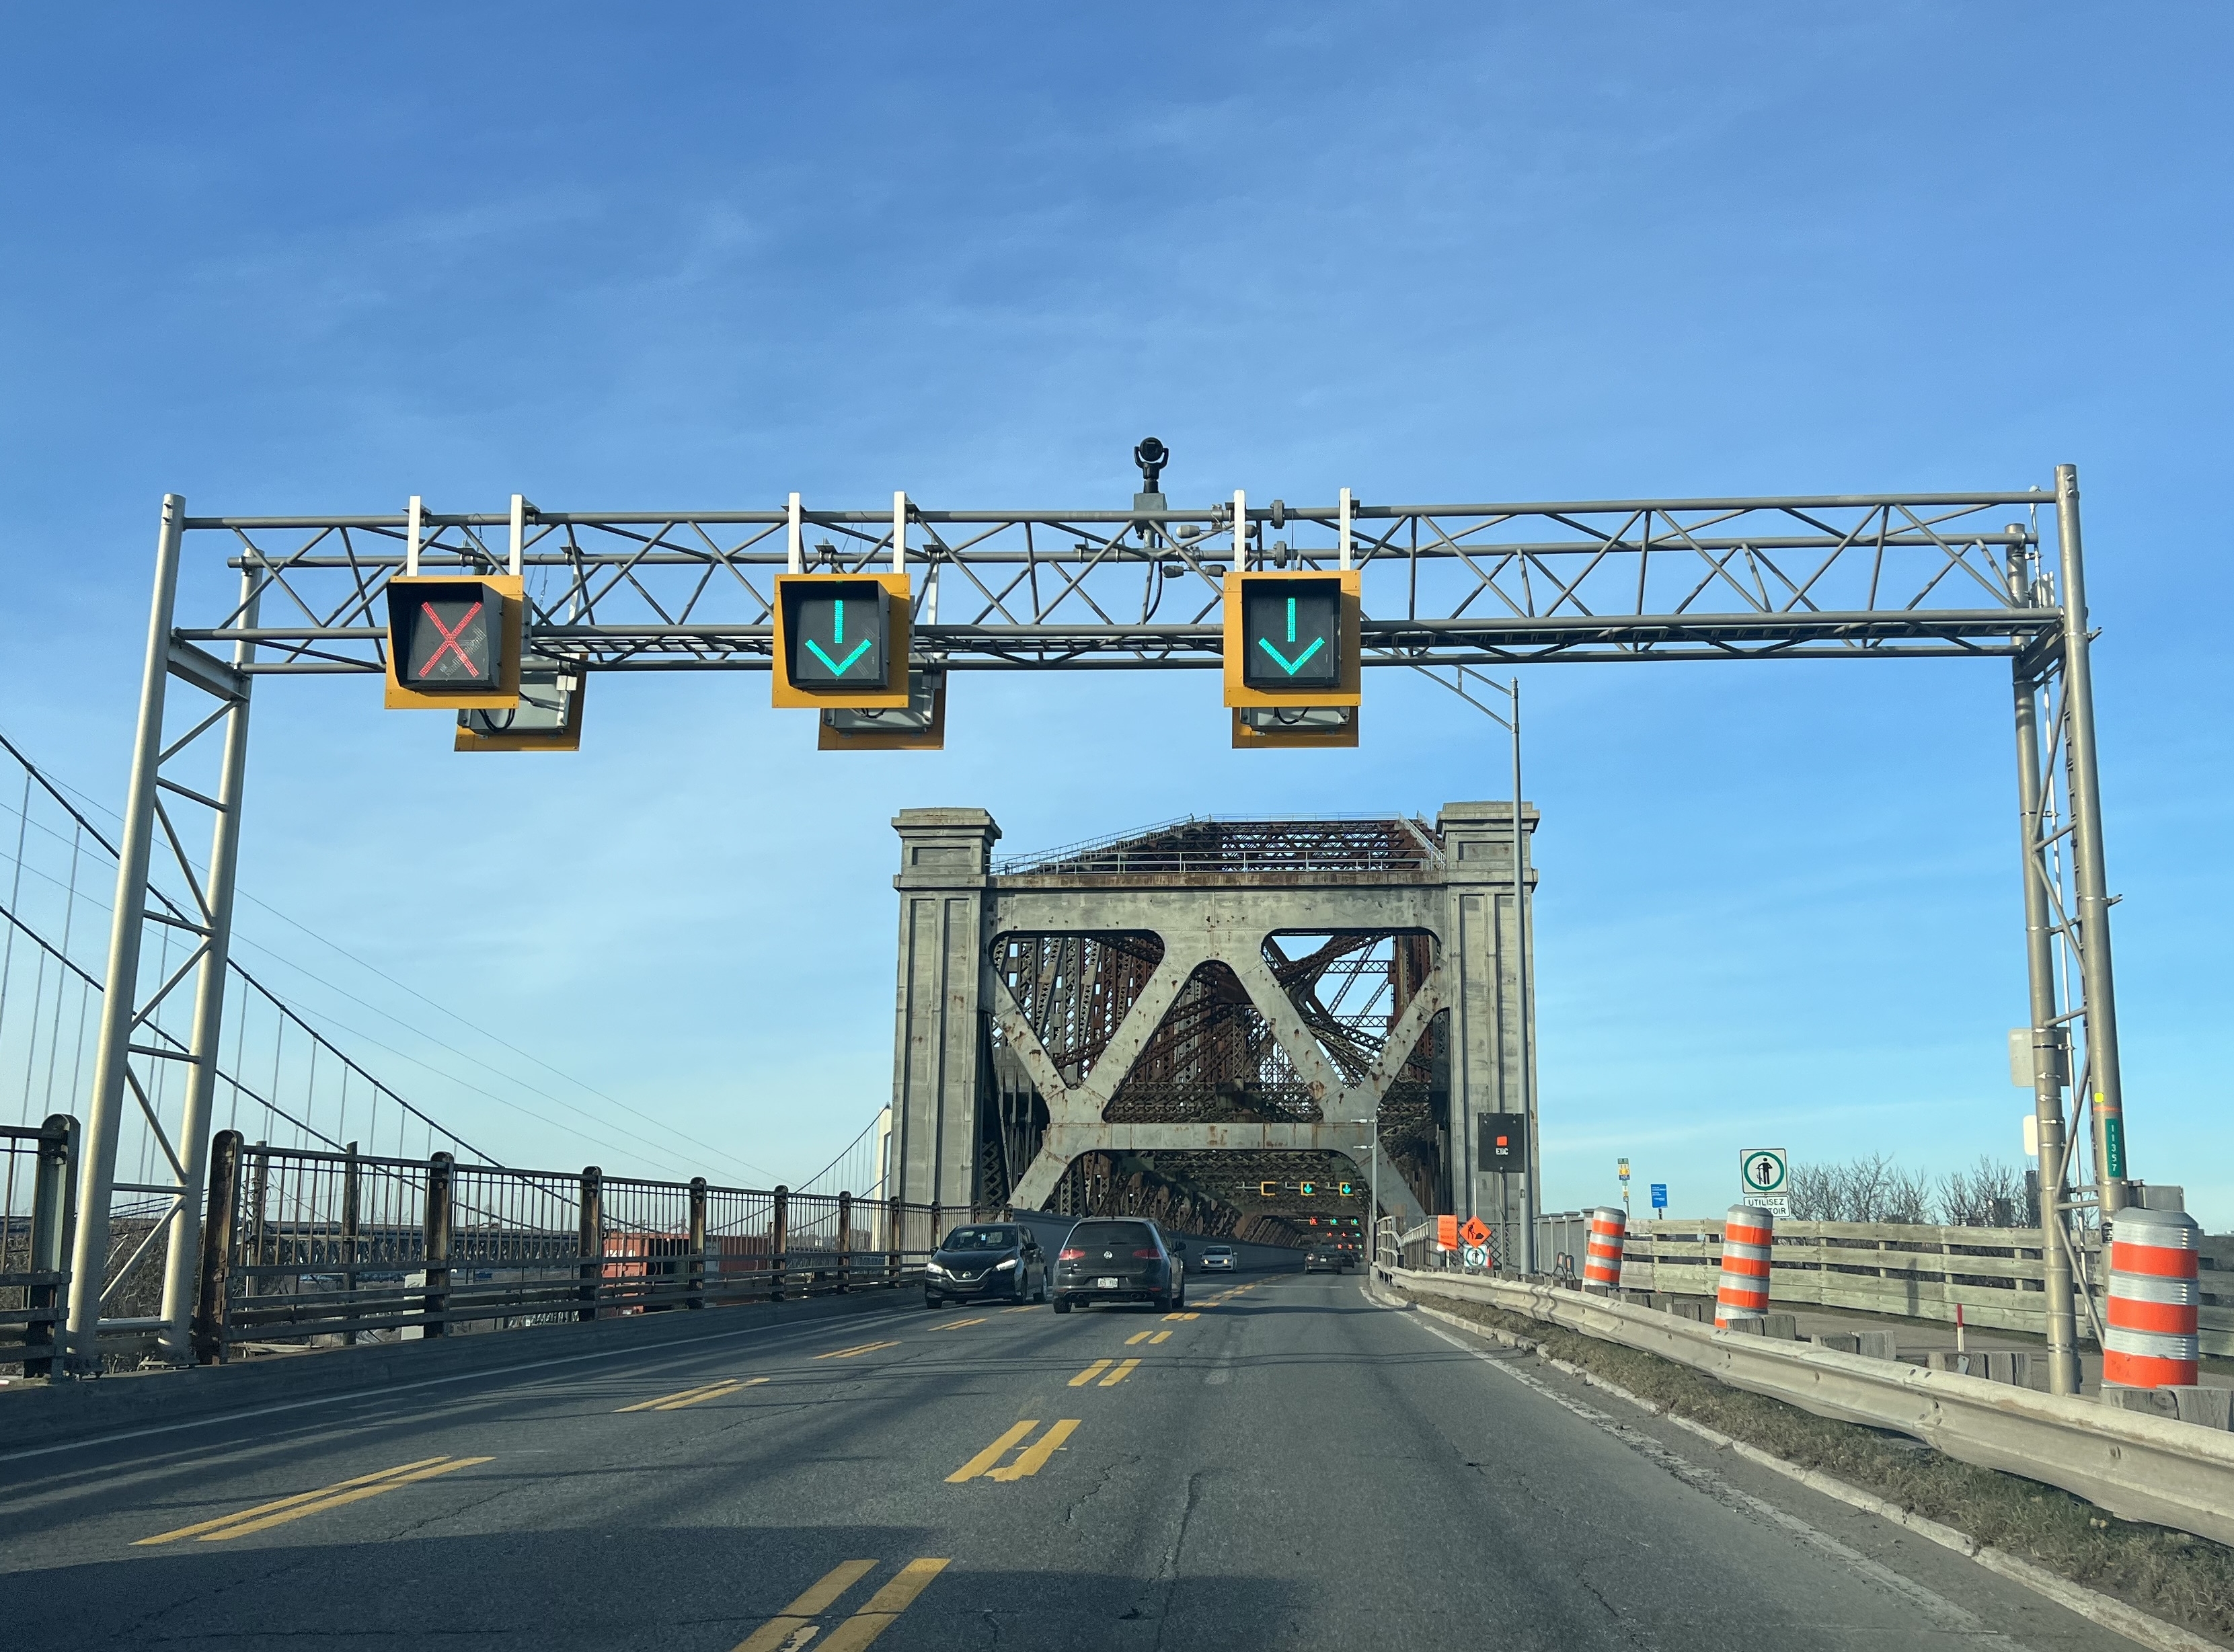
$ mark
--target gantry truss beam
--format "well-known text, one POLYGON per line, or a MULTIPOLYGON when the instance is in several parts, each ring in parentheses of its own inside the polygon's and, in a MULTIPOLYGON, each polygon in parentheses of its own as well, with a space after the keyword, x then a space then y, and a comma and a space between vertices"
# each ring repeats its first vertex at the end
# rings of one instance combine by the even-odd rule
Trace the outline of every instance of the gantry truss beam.
POLYGON ((767 669, 770 660, 774 577, 789 566, 848 571, 894 566, 896 516, 904 521, 897 561, 914 576, 916 656, 957 669, 1212 668, 1221 662, 1221 576, 1234 565, 1362 570, 1368 665, 1506 662, 2014 655, 2060 630, 2061 611, 2008 581, 2007 558, 2037 544, 2036 510, 2057 496, 2040 490, 1973 493, 1328 507, 1236 505, 1128 511, 809 511, 792 512, 548 513, 186 519, 191 549, 222 543, 250 594, 213 624, 180 628, 182 640, 261 645, 250 674, 382 670, 382 588, 409 559, 415 519, 422 571, 503 570, 515 560, 527 577, 534 646, 593 669, 767 669))

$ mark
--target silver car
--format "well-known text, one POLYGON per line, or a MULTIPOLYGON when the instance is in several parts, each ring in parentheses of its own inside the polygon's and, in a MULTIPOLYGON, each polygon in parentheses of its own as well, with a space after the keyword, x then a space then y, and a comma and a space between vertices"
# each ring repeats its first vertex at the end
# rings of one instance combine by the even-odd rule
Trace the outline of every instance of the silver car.
POLYGON ((1235 1251, 1231 1245, 1211 1245, 1205 1248, 1196 1266, 1205 1271, 1217 1270, 1233 1271, 1237 1266, 1235 1251))

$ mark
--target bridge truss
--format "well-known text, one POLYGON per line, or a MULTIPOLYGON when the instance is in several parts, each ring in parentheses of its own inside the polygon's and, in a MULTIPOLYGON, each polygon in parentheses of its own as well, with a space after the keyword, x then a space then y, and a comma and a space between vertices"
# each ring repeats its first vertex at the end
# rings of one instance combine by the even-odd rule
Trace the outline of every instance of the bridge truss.
MULTIPOLYGON (((1244 494, 1192 509, 1144 493, 1129 510, 941 510, 896 495, 891 510, 809 510, 800 500, 755 511, 552 512, 515 497, 506 512, 299 516, 189 516, 179 496, 164 500, 150 634, 81 1187, 69 1330, 74 1361, 95 1359, 119 1117, 154 1093, 149 1062, 185 1061, 177 1228, 204 1177, 251 688, 261 676, 383 672, 382 590, 392 573, 517 570, 526 578, 531 645, 591 671, 768 669, 773 576, 787 570, 898 567, 917 574, 913 641, 918 665, 955 671, 1218 669, 1221 576, 1231 566, 1361 570, 1365 664, 1428 669, 1546 663, 1943 657, 2006 659, 2014 683, 2041 1177, 2063 1238, 2051 1245, 2051 1341, 2072 1345, 2052 1317, 2073 1282, 2066 1218, 2121 1207, 2127 1188, 2076 473, 2065 466, 2050 489, 1877 495, 1453 505, 1251 504, 1244 494), (197 983, 191 1048, 183 1054, 134 1042, 134 1028, 190 979, 197 983), (173 925, 193 942, 187 963, 143 980, 140 934, 148 923, 173 925), (160 858, 176 859, 191 898, 184 918, 149 909, 145 873, 160 858), (2091 1140, 2091 1179, 2069 1187, 2066 1126, 2091 1140), (197 870, 180 824, 195 809, 208 816, 212 852, 197 870), (166 689, 174 679, 199 695, 173 724, 166 689), (182 566, 192 612, 178 611, 182 566)), ((183 1359, 188 1328, 169 1325, 163 1346, 183 1359)))

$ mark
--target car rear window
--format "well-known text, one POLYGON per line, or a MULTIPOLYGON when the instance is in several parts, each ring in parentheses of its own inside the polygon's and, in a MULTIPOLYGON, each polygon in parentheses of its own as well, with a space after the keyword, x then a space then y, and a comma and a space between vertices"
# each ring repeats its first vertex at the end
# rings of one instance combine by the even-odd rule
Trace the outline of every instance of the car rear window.
POLYGON ((1110 1249, 1124 1247, 1138 1248, 1154 1244, 1152 1230, 1144 1223, 1116 1221, 1089 1221, 1078 1224, 1066 1242, 1066 1246, 1110 1249))

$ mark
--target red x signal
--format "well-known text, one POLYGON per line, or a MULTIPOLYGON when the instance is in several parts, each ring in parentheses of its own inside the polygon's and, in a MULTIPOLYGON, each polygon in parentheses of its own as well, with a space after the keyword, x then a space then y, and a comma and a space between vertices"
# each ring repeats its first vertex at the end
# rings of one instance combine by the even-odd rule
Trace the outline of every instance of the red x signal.
POLYGON ((478 678, 481 675, 457 639, 465 629, 482 610, 483 604, 477 599, 459 619, 454 629, 444 628, 431 602, 421 603, 421 611, 428 622, 441 636, 441 642, 428 658, 415 669, 415 675, 423 676, 433 671, 446 652, 454 652, 469 676, 478 678))

